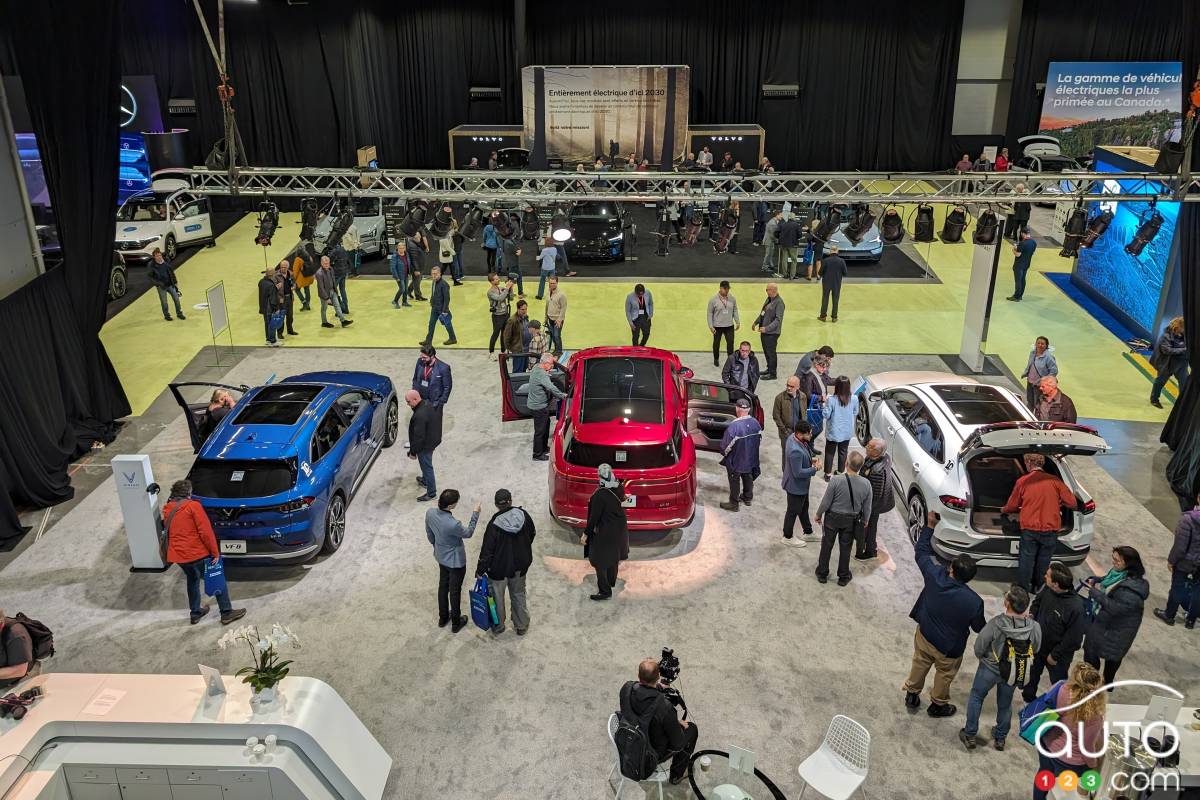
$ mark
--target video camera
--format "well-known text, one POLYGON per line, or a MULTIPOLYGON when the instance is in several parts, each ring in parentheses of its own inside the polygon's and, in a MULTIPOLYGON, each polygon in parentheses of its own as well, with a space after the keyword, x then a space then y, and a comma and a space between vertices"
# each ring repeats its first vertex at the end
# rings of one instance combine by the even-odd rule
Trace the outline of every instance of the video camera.
POLYGON ((673 707, 682 708, 684 720, 688 718, 688 709, 681 692, 670 685, 678 679, 681 668, 680 661, 674 654, 672 648, 663 647, 658 666, 660 677, 660 690, 673 707))

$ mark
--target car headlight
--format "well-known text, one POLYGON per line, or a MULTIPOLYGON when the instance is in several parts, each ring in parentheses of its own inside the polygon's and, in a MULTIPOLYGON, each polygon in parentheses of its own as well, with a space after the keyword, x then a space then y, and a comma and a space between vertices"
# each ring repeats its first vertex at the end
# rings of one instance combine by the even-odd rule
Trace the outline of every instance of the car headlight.
POLYGON ((608 241, 613 242, 619 242, 623 241, 624 236, 623 232, 614 235, 609 237, 608 241))

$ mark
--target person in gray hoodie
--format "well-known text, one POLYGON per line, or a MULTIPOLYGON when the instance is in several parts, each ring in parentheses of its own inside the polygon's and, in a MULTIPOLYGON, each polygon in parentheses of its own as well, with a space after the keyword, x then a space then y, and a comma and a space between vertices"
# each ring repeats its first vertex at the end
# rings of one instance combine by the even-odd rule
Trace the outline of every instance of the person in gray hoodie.
POLYGON ((979 662, 969 697, 965 727, 959 731, 959 737, 968 751, 977 747, 977 735, 983 702, 994 686, 997 693, 997 708, 996 725, 990 730, 995 750, 1003 750, 1010 727, 1015 676, 1011 673, 1018 668, 1018 662, 1023 660, 1026 671, 1033 665, 1033 656, 1041 647, 1041 630, 1039 624, 1026 615, 1031 601, 1027 589, 1013 583, 1004 596, 1005 612, 990 619, 975 639, 974 650, 979 662), (1010 641, 1014 649, 1009 651, 1010 641))
POLYGON ((496 635, 504 632, 506 614, 504 596, 507 588, 512 604, 512 617, 517 635, 524 635, 529 627, 529 615, 526 596, 525 579, 532 562, 532 542, 536 535, 535 525, 529 514, 520 507, 513 507, 511 491, 501 488, 495 494, 496 513, 487 524, 475 573, 477 577, 487 574, 495 602, 498 622, 490 631, 496 635))
POLYGON ((460 614, 461 590, 466 568, 466 552, 464 540, 473 536, 481 510, 480 504, 476 503, 468 525, 464 527, 454 516, 453 512, 460 498, 459 492, 451 488, 442 491, 438 499, 438 508, 426 511, 425 524, 428 542, 433 545, 435 558, 439 565, 438 607, 439 611, 438 626, 442 627, 452 622, 452 632, 456 633, 467 625, 467 617, 460 614))

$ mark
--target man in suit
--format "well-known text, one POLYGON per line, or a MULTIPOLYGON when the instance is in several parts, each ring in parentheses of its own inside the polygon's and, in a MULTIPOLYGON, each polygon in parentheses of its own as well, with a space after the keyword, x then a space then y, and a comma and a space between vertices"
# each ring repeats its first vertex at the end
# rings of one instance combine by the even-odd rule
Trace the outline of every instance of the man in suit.
POLYGON ((632 346, 639 346, 639 332, 641 336, 640 346, 645 346, 649 338, 654 310, 652 294, 639 282, 625 300, 625 314, 631 330, 632 340, 632 346))
POLYGON ((831 321, 836 323, 838 319, 838 311, 841 287, 843 279, 848 276, 848 269, 845 261, 838 254, 838 248, 830 243, 821 261, 818 271, 822 282, 822 301, 820 313, 818 320, 825 323, 830 299, 832 298, 832 312, 831 321))

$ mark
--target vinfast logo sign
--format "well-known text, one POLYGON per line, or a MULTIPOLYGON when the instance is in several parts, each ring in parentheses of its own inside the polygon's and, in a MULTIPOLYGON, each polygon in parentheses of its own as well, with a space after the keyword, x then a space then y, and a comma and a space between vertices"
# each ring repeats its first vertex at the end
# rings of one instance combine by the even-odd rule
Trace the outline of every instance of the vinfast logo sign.
MULTIPOLYGON (((1144 686, 1159 690, 1181 700, 1185 696, 1171 687, 1157 682, 1133 679, 1113 682, 1100 687, 1090 694, 1067 706, 1060 708, 1049 708, 1030 718, 1026 724, 1040 728, 1034 744, 1041 755, 1050 759, 1060 759, 1075 751, 1089 758, 1099 759, 1107 754, 1126 759, 1137 749, 1157 759, 1169 758, 1179 749, 1180 733, 1173 720, 1104 720, 1100 748, 1093 752, 1084 734, 1086 723, 1080 722, 1070 725, 1062 719, 1099 694, 1121 686, 1144 686), (1050 736, 1054 732, 1061 733, 1061 738, 1050 736), (1052 747, 1046 744, 1051 738, 1055 742, 1052 747)), ((1161 774, 1115 771, 1109 781, 1110 787, 1118 792, 1151 790, 1180 791, 1179 773, 1161 774)), ((1035 787, 1046 792, 1056 783, 1064 790, 1082 789, 1091 792, 1101 789, 1101 775, 1094 770, 1088 770, 1081 775, 1069 770, 1056 775, 1045 769, 1035 775, 1035 787)))

